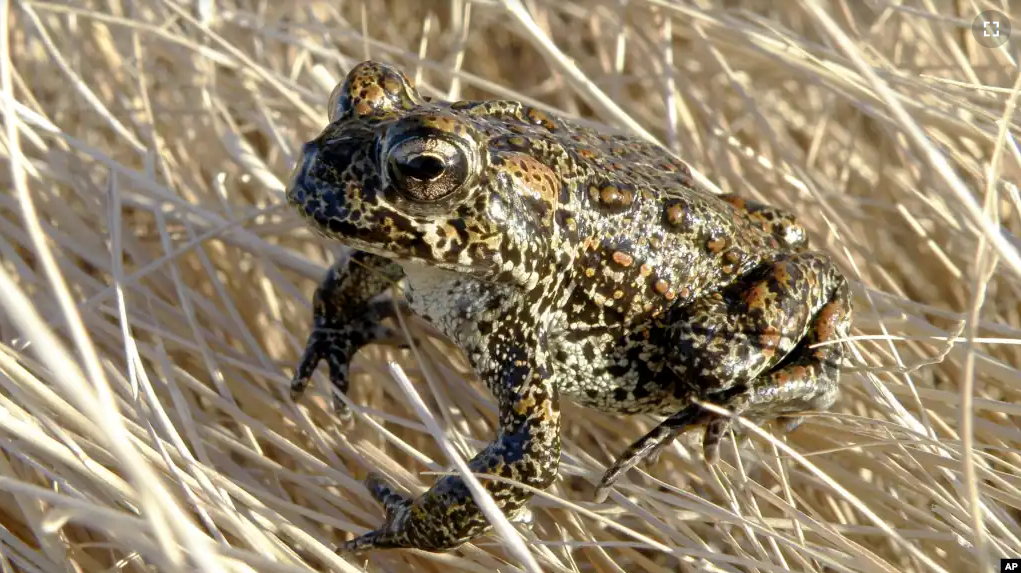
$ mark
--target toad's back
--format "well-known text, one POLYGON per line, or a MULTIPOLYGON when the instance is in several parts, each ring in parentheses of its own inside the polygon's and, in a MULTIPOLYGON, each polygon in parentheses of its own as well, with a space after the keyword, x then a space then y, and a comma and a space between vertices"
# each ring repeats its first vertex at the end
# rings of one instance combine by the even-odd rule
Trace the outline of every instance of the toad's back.
POLYGON ((572 251, 572 294, 563 309, 560 327, 574 332, 623 326, 651 318, 672 307, 681 306, 732 281, 781 249, 799 248, 805 243, 804 231, 786 213, 729 196, 722 197, 697 190, 688 168, 657 146, 630 136, 597 132, 559 118, 555 120, 537 110, 517 104, 487 118, 492 148, 517 150, 555 171, 560 191, 553 220, 561 247, 572 251), (498 127, 491 124, 494 117, 501 118, 498 127))

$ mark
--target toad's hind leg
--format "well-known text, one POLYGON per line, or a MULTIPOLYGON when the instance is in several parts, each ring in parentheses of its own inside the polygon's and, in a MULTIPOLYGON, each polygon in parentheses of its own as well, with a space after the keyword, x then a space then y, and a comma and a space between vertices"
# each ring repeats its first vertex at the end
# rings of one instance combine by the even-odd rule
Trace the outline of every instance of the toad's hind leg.
MULTIPOLYGON (((360 251, 354 253, 347 264, 336 263, 328 272, 316 289, 313 300, 313 329, 307 340, 306 347, 297 367, 290 388, 293 400, 298 400, 304 393, 318 364, 325 359, 329 366, 330 380, 337 389, 344 393, 348 391, 348 367, 350 361, 359 349, 374 342, 397 338, 392 330, 381 322, 392 316, 394 308, 392 301, 372 301, 372 299, 403 277, 402 267, 385 258, 360 251)), ((333 402, 340 417, 350 416, 344 404, 339 398, 333 402)))
MULTIPOLYGON (((764 368, 745 383, 725 384, 718 380, 718 391, 707 394, 704 400, 759 423, 779 417, 790 430, 800 422, 799 414, 809 410, 827 410, 839 395, 839 371, 845 348, 838 340, 847 336, 851 314, 850 297, 847 283, 831 263, 816 255, 806 253, 778 262, 771 269, 773 277, 785 276, 796 267, 806 270, 814 267, 818 272, 805 276, 804 289, 777 290, 777 285, 768 286, 770 280, 758 275, 761 280, 751 282, 737 299, 760 304, 764 288, 778 297, 771 299, 774 305, 785 306, 784 292, 797 296, 816 291, 818 303, 809 299, 801 300, 808 315, 803 335, 792 350, 774 366, 767 361, 764 368)), ((671 416, 627 449, 604 475, 597 489, 597 497, 605 497, 605 490, 625 472, 671 443, 679 435, 698 426, 706 426, 703 448, 707 462, 712 463, 717 459, 720 440, 733 420, 692 404, 671 416)), ((718 328, 710 338, 753 340, 752 335, 764 335, 763 329, 774 334, 772 320, 762 320, 769 316, 788 324, 789 314, 772 312, 767 308, 762 313, 740 314, 741 320, 724 320, 714 323, 718 328), (743 326, 739 334, 728 327, 743 326)), ((748 312, 748 307, 723 299, 730 311, 748 312)), ((732 375, 739 374, 741 361, 732 361, 725 371, 732 375)), ((699 383, 706 384, 712 381, 703 379, 699 383)))

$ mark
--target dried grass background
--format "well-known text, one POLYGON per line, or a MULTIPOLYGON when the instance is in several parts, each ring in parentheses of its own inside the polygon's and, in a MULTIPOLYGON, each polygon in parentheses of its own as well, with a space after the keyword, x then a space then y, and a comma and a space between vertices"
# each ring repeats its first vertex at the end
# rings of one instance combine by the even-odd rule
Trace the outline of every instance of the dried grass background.
POLYGON ((1017 44, 1021 13, 1014 13, 1014 42, 996 50, 977 45, 968 27, 981 9, 1009 10, 1008 1, 815 1, 517 0, 212 1, 134 0, 43 2, 16 0, 0 8, 3 182, 0 213, 0 560, 1 571, 508 571, 691 572, 994 572, 999 557, 1021 556, 1021 318, 1017 44), (331 545, 381 524, 382 513, 358 481, 376 467, 409 491, 420 492, 451 466, 387 362, 402 368, 461 456, 469 456, 493 436, 495 405, 453 348, 415 321, 421 355, 376 345, 356 358, 351 401, 364 407, 347 427, 333 416, 322 371, 310 396, 295 406, 285 389, 311 323, 309 301, 317 280, 342 249, 308 231, 283 203, 282 186, 302 144, 324 127, 326 95, 353 64, 369 58, 403 65, 428 95, 449 98, 513 98, 591 122, 633 129, 664 143, 720 188, 789 208, 810 228, 813 245, 834 255, 854 285, 853 352, 838 405, 787 436, 755 431, 737 450, 728 438, 718 467, 704 465, 696 436, 680 440, 654 464, 631 471, 605 503, 593 503, 593 485, 614 457, 656 423, 652 417, 617 418, 566 404, 562 475, 546 495, 535 497, 533 529, 518 528, 535 562, 516 557, 498 535, 450 553, 377 552, 346 561, 332 554, 331 545))

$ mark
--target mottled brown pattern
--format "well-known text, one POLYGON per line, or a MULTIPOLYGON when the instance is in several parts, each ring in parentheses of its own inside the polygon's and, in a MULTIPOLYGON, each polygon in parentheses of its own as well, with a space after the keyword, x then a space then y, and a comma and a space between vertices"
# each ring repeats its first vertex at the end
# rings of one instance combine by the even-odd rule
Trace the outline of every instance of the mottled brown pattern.
MULTIPOLYGON (((347 363, 361 346, 394 337, 380 322, 390 314, 389 303, 374 302, 373 297, 403 278, 408 306, 457 344, 498 401, 501 425, 494 441, 469 462, 475 472, 495 474, 542 489, 556 478, 560 457, 560 397, 618 414, 653 413, 669 416, 657 428, 631 446, 604 475, 599 491, 686 430, 705 425, 704 454, 712 462, 730 422, 692 403, 698 397, 759 421, 782 417, 793 428, 801 411, 827 409, 837 397, 842 344, 810 345, 846 337, 851 314, 847 283, 827 256, 807 251, 805 232, 789 214, 737 196, 721 197, 695 189, 689 169, 657 146, 625 135, 597 132, 513 101, 426 102, 398 69, 368 61, 355 67, 330 97, 329 126, 305 147, 288 188, 289 201, 316 230, 358 250, 351 263, 335 265, 316 292, 313 331, 291 387, 297 400, 320 360, 328 361, 331 379, 340 391, 347 391, 347 363)), ((490 526, 459 477, 445 477, 419 498, 406 498, 373 474, 365 484, 386 510, 384 526, 341 546, 342 552, 403 547, 446 551, 485 533, 490 526)), ((520 487, 484 480, 483 484, 509 516, 517 515, 531 495, 520 487)))

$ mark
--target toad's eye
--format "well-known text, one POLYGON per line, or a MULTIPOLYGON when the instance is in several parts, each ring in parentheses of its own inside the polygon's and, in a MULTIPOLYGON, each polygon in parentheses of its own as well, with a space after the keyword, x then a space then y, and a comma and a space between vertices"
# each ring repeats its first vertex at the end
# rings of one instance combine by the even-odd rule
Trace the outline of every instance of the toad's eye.
POLYGON ((420 136, 413 136, 393 144, 388 153, 387 166, 389 182, 403 195, 409 199, 421 202, 430 202, 439 200, 459 190, 469 178, 469 160, 460 146, 453 142, 437 136, 424 137, 420 136))

